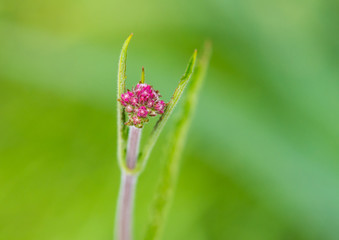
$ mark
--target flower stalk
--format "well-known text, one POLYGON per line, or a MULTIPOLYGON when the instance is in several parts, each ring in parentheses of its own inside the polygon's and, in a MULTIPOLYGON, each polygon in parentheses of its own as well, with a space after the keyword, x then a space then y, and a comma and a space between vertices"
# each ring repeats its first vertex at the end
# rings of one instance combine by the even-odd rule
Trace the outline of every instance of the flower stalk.
POLYGON ((138 174, 132 174, 131 171, 125 171, 128 170, 132 170, 135 168, 138 154, 139 150, 139 146, 141 134, 142 129, 131 126, 129 129, 129 133, 127 149, 126 165, 127 169, 122 169, 121 182, 117 210, 116 225, 115 230, 116 236, 116 240, 129 240, 133 239, 132 233, 134 201, 135 195, 135 191, 138 178, 138 174))
POLYGON ((126 164, 128 169, 131 170, 132 170, 135 168, 139 151, 139 147, 141 134, 142 129, 141 128, 137 128, 133 126, 129 127, 129 134, 127 150, 126 164))
POLYGON ((116 231, 116 240, 132 240, 132 232, 134 201, 136 184, 137 182, 137 175, 133 175, 126 173, 122 173, 121 178, 121 182, 119 196, 117 211, 116 226, 115 233, 116 231))

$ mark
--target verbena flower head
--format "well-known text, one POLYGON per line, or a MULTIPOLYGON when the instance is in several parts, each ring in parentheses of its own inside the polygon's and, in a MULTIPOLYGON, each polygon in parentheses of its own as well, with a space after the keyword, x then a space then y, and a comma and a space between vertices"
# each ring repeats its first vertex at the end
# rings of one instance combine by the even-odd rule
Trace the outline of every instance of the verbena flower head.
POLYGON ((152 117, 163 114, 166 106, 166 103, 160 99, 161 96, 158 91, 153 89, 153 87, 144 83, 140 83, 135 86, 132 91, 128 90, 124 93, 123 93, 118 101, 124 106, 125 110, 128 114, 129 118, 125 124, 131 126, 135 126, 139 128, 143 127, 143 124, 149 121, 148 117, 150 116, 152 117))

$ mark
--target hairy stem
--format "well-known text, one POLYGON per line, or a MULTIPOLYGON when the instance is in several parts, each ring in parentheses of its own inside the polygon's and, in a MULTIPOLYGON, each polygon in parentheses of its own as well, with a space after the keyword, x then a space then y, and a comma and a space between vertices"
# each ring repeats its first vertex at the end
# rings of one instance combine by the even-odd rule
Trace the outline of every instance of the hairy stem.
POLYGON ((132 240, 133 238, 132 232, 133 222, 133 218, 134 198, 138 175, 129 173, 129 170, 133 170, 135 168, 138 154, 139 150, 139 145, 141 133, 141 129, 131 126, 129 130, 129 135, 127 148, 126 163, 126 169, 122 167, 122 172, 120 189, 119 193, 117 211, 116 224, 115 228, 116 234, 116 240, 132 240))

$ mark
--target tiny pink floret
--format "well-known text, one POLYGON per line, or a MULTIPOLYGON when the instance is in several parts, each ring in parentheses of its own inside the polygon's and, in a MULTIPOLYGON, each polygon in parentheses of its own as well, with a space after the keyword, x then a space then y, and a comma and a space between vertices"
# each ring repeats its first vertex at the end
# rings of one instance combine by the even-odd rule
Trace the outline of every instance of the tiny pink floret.
POLYGON ((141 123, 141 119, 136 116, 134 116, 133 118, 132 116, 132 121, 134 125, 139 125, 141 123))
POLYGON ((160 100, 162 101, 157 102, 154 108, 158 113, 162 114, 166 105, 164 101, 160 100))
POLYGON ((131 112, 133 111, 133 107, 131 105, 127 105, 125 108, 126 112, 130 113, 131 112))
POLYGON ((147 107, 142 106, 140 107, 139 107, 137 115, 140 117, 144 117, 143 118, 147 117, 148 112, 146 108, 147 107))
POLYGON ((132 97, 130 100, 131 105, 136 106, 138 103, 138 99, 136 97, 132 97))
POLYGON ((133 93, 131 92, 127 92, 123 94, 122 93, 121 98, 124 102, 129 103, 130 100, 133 95, 133 93))

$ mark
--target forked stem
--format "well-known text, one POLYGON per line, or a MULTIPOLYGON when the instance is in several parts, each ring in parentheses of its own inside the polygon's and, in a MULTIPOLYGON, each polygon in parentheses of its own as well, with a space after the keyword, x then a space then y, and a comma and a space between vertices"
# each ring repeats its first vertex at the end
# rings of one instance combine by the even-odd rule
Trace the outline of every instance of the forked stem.
MULTIPOLYGON (((122 171, 120 188, 118 200, 117 213, 115 227, 115 240, 132 240, 133 238, 132 232, 133 224, 133 213, 135 192, 138 176, 137 174, 132 174, 127 171, 123 167, 122 171)), ((139 150, 139 145, 141 134, 141 129, 131 126, 129 129, 129 135, 127 149, 126 163, 126 167, 128 170, 132 170, 135 168, 138 154, 139 150)))

